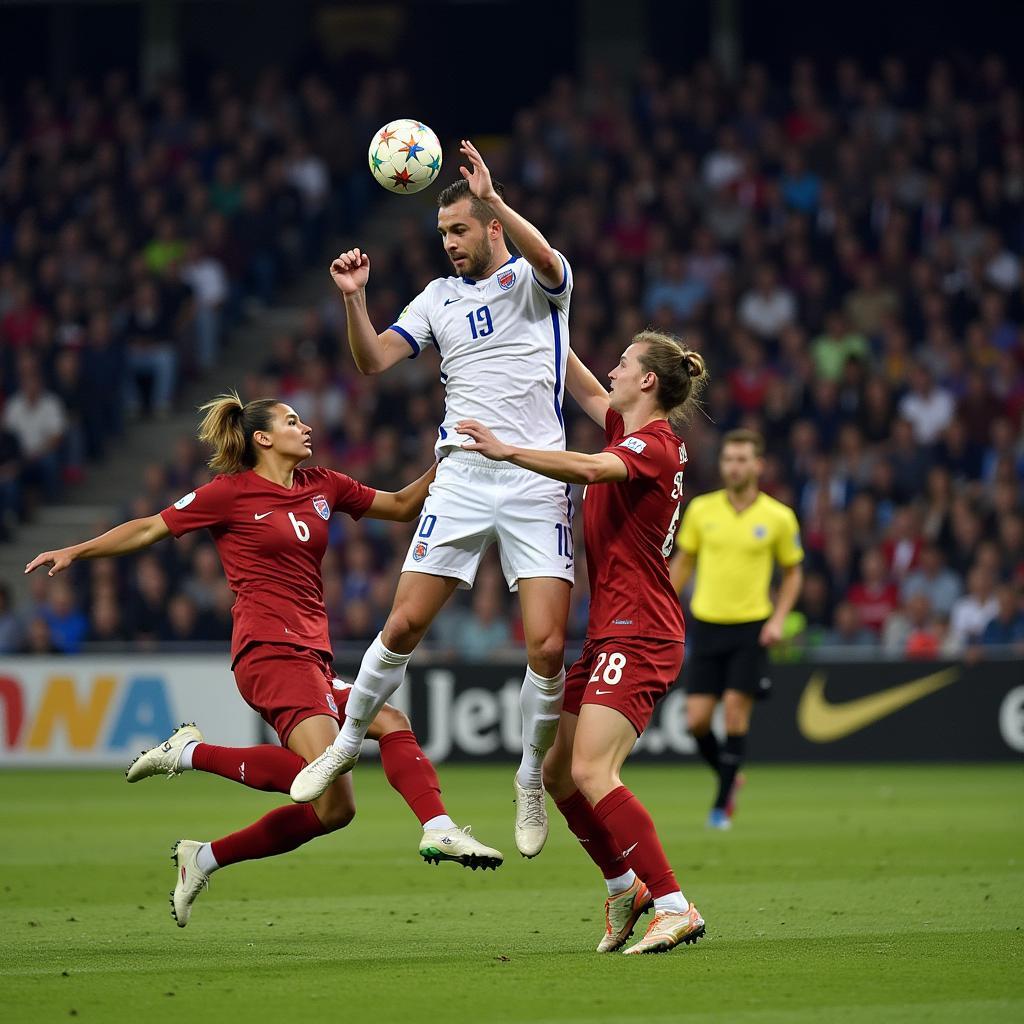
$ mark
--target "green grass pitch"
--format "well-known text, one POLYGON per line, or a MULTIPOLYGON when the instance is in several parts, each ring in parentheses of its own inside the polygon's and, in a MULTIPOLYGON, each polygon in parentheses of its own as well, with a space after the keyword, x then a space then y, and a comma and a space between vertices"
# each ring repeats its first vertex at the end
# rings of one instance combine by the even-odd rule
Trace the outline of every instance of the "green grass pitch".
POLYGON ((752 767, 732 833, 710 833, 703 828, 711 778, 697 765, 630 768, 626 780, 653 812, 684 890, 707 918, 707 939, 663 956, 629 958, 592 952, 603 930, 602 882, 555 814, 547 848, 535 861, 522 861, 512 846, 511 768, 441 767, 450 811, 509 858, 497 873, 425 865, 416 855, 418 825, 372 763, 355 772, 359 813, 352 827, 282 858, 236 866, 216 874, 184 931, 172 923, 166 897, 174 879, 168 849, 178 836, 208 840, 247 823, 282 799, 197 773, 128 787, 118 772, 0 772, 0 1020, 15 1022, 257 1022, 286 1020, 528 1022, 796 1022, 1024 1020, 1024 774, 1019 766, 845 767, 752 767))

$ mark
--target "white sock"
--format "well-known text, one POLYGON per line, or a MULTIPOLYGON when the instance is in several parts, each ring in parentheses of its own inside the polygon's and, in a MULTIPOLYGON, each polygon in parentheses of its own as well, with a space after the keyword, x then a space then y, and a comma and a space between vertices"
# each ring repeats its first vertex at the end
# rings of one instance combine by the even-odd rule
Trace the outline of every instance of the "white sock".
POLYGON ((183 749, 179 761, 177 770, 180 771, 192 769, 192 758, 193 752, 199 741, 190 741, 183 749))
POLYGON ((334 741, 334 747, 349 757, 357 755, 370 725, 388 699, 403 682, 410 654, 398 654, 386 648, 379 633, 364 655, 346 704, 346 717, 338 736, 334 741))
POLYGON ((204 874, 209 875, 218 870, 220 866, 215 859, 211 843, 204 843, 197 852, 196 857, 196 862, 198 867, 204 874))
POLYGON ((608 894, 611 896, 617 895, 628 890, 633 884, 636 879, 635 874, 631 868, 627 872, 614 878, 606 878, 605 881, 607 886, 608 894))
POLYGON ((654 902, 656 911, 666 911, 680 913, 685 913, 690 905, 681 891, 677 891, 661 897, 657 897, 654 902))
POLYGON ((554 743, 563 701, 565 673, 564 668, 554 677, 546 678, 527 668, 520 696, 520 703, 523 725, 523 755, 517 775, 520 786, 529 789, 540 789, 542 785, 541 767, 546 753, 554 743))
POLYGON ((458 827, 456 824, 447 814, 444 814, 433 817, 423 824, 424 831, 429 830, 445 830, 458 827))

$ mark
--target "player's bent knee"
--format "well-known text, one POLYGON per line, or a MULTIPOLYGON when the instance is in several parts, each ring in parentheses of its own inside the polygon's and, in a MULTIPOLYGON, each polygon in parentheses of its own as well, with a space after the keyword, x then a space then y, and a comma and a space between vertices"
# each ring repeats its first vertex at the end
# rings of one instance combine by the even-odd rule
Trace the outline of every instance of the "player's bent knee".
POLYGON ((588 760, 573 759, 571 770, 571 775, 574 786, 590 800, 592 794, 600 792, 602 795, 614 786, 609 785, 614 781, 607 767, 603 764, 588 760))
POLYGON ((409 719, 402 711, 389 705, 385 705, 378 714, 373 724, 379 728, 381 737, 395 732, 411 730, 411 723, 409 719))
POLYGON ((546 678, 552 678, 561 672, 564 666, 564 650, 565 642, 563 633, 559 632, 549 635, 539 642, 528 646, 528 661, 534 672, 546 678))
POLYGON ((323 806, 319 804, 315 805, 316 814, 325 830, 331 832, 347 827, 353 820, 355 816, 355 807, 348 803, 332 803, 323 806))

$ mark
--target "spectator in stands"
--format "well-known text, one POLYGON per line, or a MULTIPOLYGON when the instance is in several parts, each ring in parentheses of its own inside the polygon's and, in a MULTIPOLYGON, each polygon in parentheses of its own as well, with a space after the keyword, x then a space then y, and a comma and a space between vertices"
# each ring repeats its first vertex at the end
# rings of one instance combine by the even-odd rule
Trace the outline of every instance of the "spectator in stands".
POLYGON ((47 624, 53 646, 62 653, 71 654, 80 653, 89 627, 88 617, 78 608, 72 588, 67 581, 59 579, 52 582, 49 587, 47 604, 41 609, 40 615, 47 624))
POLYGON ((1002 584, 997 588, 998 613, 986 624, 977 642, 983 647, 1001 647, 1009 649, 1016 656, 1024 655, 1024 608, 1020 591, 1014 584, 1002 584))
POLYGON ((165 417, 170 413, 177 385, 179 356, 173 315, 154 281, 146 280, 136 286, 125 329, 128 394, 126 405, 130 416, 139 416, 143 406, 141 389, 144 382, 148 386, 150 397, 149 406, 158 417, 165 417))
POLYGON ((937 658, 942 646, 943 633, 927 593, 917 593, 906 602, 903 608, 888 617, 882 632, 882 648, 890 657, 937 658))
POLYGON ((955 403, 952 394, 946 389, 935 384, 932 374, 925 365, 918 363, 910 372, 910 390, 899 403, 899 415, 909 421, 913 427, 915 439, 919 445, 928 446, 935 444, 952 421, 955 413, 955 403))
POLYGON ((740 301, 738 313, 740 323, 762 339, 777 339, 783 330, 795 322, 797 310, 795 299, 791 292, 780 285, 776 268, 771 263, 764 263, 756 270, 754 287, 743 295, 740 301))
POLYGON ((979 565, 972 568, 967 577, 967 592, 955 602, 950 617, 950 628, 947 640, 948 650, 952 653, 959 653, 979 641, 987 625, 999 614, 1000 606, 995 590, 995 581, 989 569, 979 565))
POLYGON ((949 617, 962 591, 959 577, 946 566, 942 550, 936 544, 928 544, 921 548, 918 565, 905 576, 901 588, 901 597, 904 604, 908 604, 914 598, 921 595, 927 596, 930 604, 937 615, 949 617))
POLYGON ((0 654, 13 654, 18 652, 21 647, 22 639, 21 625, 12 605, 10 589, 5 583, 0 582, 0 654))
POLYGON ((833 627, 822 634, 821 645, 830 648, 854 648, 865 653, 877 645, 877 635, 863 625, 859 608, 846 600, 836 606, 833 627))
POLYGON ((888 616, 899 607, 899 591, 888 575, 884 552, 879 548, 871 548, 863 554, 860 564, 860 581, 852 585, 847 593, 846 601, 858 611, 861 625, 875 634, 880 633, 888 616))
POLYGON ((67 430, 66 412, 59 398, 45 389, 39 365, 31 357, 19 361, 20 388, 7 402, 3 415, 3 427, 16 436, 20 453, 20 473, 19 484, 23 492, 39 490, 46 499, 53 500, 59 495, 61 487, 60 452, 67 430))

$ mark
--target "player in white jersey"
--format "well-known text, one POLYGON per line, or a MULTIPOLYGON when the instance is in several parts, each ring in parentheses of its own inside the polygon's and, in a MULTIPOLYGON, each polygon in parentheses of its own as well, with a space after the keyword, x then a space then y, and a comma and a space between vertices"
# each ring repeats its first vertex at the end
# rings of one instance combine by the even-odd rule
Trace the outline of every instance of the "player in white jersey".
POLYGON ((462 419, 484 419, 514 444, 563 451, 565 442, 561 408, 569 349, 568 314, 572 277, 568 263, 533 226, 505 203, 478 151, 465 139, 461 149, 471 167, 439 196, 438 229, 457 276, 432 281, 381 334, 368 319, 365 296, 370 260, 359 248, 350 250, 333 261, 331 273, 345 300, 350 346, 359 372, 373 375, 431 348, 438 350, 446 391, 445 414, 436 446, 440 465, 407 556, 389 618, 364 657, 349 698, 345 723, 336 742, 297 776, 291 791, 295 800, 314 800, 337 776, 353 767, 370 721, 402 680, 408 658, 455 588, 471 588, 483 553, 496 540, 508 587, 519 594, 528 660, 521 696, 524 753, 516 778, 516 846, 525 857, 539 854, 547 835, 547 817, 540 765, 556 734, 564 688, 564 640, 574 568, 568 486, 460 448, 466 439, 453 428, 462 419), (510 255, 506 236, 523 256, 510 255))

